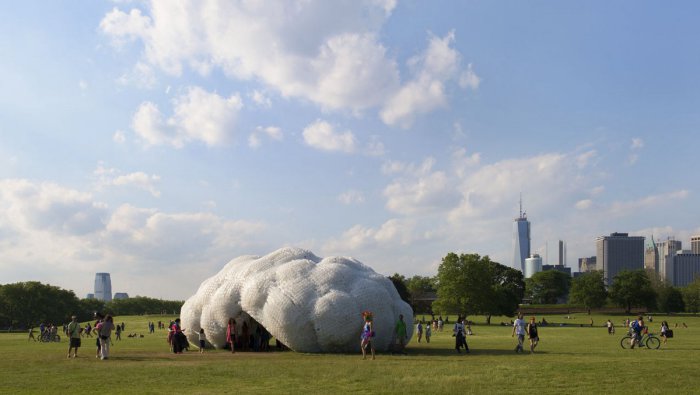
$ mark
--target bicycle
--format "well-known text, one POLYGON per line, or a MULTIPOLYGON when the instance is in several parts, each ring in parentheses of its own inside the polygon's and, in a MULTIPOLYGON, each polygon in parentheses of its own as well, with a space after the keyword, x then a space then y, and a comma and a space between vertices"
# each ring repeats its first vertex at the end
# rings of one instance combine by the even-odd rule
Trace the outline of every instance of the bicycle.
MULTIPOLYGON (((649 349, 658 349, 661 344, 661 340, 652 333, 642 334, 641 339, 635 344, 639 347, 646 347, 649 349)), ((620 344, 623 349, 631 349, 631 342, 634 336, 628 334, 621 339, 620 344)))

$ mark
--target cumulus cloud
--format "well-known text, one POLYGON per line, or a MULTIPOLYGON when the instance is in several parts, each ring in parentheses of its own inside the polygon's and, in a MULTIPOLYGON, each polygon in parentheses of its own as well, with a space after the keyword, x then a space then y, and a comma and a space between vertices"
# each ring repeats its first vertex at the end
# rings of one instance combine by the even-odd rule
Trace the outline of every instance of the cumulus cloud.
POLYGON ((303 137, 306 144, 314 148, 326 151, 338 151, 348 153, 354 152, 356 144, 356 139, 354 135, 351 131, 339 132, 335 130, 334 126, 327 122, 319 119, 305 128, 303 132, 303 137))
MULTIPOLYGON (((411 125, 416 114, 421 114, 430 112, 437 108, 445 106, 447 102, 446 83, 455 78, 459 70, 460 55, 452 46, 455 36, 453 31, 442 38, 431 37, 428 47, 424 53, 409 60, 409 65, 414 71, 414 78, 404 85, 386 104, 381 112, 381 118, 386 124, 407 127, 411 125)), ((479 79, 473 71, 470 65, 460 81, 461 86, 476 89, 479 83, 479 79)))
POLYGON ((396 179, 385 188, 383 193, 387 200, 386 207, 391 211, 402 214, 415 214, 447 207, 457 202, 459 197, 449 179, 448 175, 443 171, 432 171, 435 162, 434 158, 427 158, 417 170, 410 166, 408 171, 403 177, 396 179))
MULTIPOLYGON (((375 326, 377 330, 373 342, 376 349, 386 351, 393 343, 393 327, 399 316, 412 317, 413 312, 409 305, 402 301, 391 281, 353 258, 336 257, 320 258, 309 251, 293 248, 284 248, 264 256, 242 256, 231 261, 218 273, 203 282, 196 294, 186 301, 181 312, 182 323, 190 342, 198 343, 197 333, 203 328, 210 344, 222 349, 226 342, 227 321, 232 317, 239 327, 246 321, 253 332, 255 325, 262 325, 270 334, 295 351, 304 352, 356 352, 358 345, 358 332, 363 323, 361 313, 368 310, 373 313, 375 326)), ((412 328, 409 324, 408 338, 412 336, 412 328)))
POLYGON ((209 93, 198 87, 190 87, 185 93, 173 99, 173 115, 166 120, 157 105, 151 102, 143 102, 134 115, 132 121, 132 126, 135 133, 147 146, 154 145, 170 145, 177 148, 181 148, 187 143, 194 141, 200 141, 209 146, 218 146, 230 142, 235 131, 235 123, 242 105, 242 101, 238 95, 232 95, 226 98, 214 93, 209 93))
POLYGON ((101 188, 109 186, 122 186, 138 188, 149 192, 153 197, 160 197, 160 192, 155 186, 160 180, 160 176, 156 175, 149 175, 143 172, 135 172, 126 174, 122 174, 118 169, 112 168, 107 168, 101 163, 93 173, 93 174, 97 179, 98 187, 101 188))
POLYGON ((397 244, 398 245, 407 245, 416 239, 414 232, 416 225, 414 220, 408 219, 399 219, 395 218, 386 221, 377 228, 355 225, 343 232, 340 237, 330 240, 324 244, 323 249, 330 253, 339 253, 343 251, 359 251, 363 249, 369 249, 397 244))
MULTIPOLYGON (((116 7, 105 15, 100 24, 100 29, 117 48, 138 40, 143 46, 143 56, 139 61, 179 77, 185 67, 205 75, 218 68, 231 78, 259 81, 284 96, 310 100, 325 109, 348 110, 358 114, 370 109, 380 109, 385 123, 408 126, 416 114, 426 113, 446 104, 446 85, 450 80, 464 88, 477 89, 480 81, 470 65, 460 71, 461 56, 451 45, 454 40, 454 32, 443 38, 430 37, 427 50, 407 63, 413 70, 411 76, 403 81, 397 62, 380 40, 379 32, 396 5, 396 0, 335 1, 331 3, 318 0, 291 1, 271 7, 253 2, 183 1, 176 7, 160 2, 145 3, 143 10, 134 8, 127 12, 116 7)), ((257 92, 253 100, 260 105, 267 105, 268 101, 257 92)))
POLYGON ((283 133, 279 127, 270 126, 266 127, 258 126, 249 136, 248 143, 251 148, 259 148, 262 144, 262 136, 266 137, 271 140, 276 141, 283 141, 283 133))
MULTIPOLYGON (((234 251, 255 249, 262 245, 261 236, 268 229, 264 222, 226 219, 211 213, 193 212, 166 212, 123 204, 114 209, 99 201, 90 193, 52 183, 38 182, 22 179, 0 179, 0 249, 4 252, 0 267, 4 281, 25 281, 30 272, 32 278, 71 289, 88 290, 95 271, 113 272, 113 280, 121 274, 123 279, 129 278, 129 288, 124 291, 144 292, 150 290, 147 295, 181 299, 181 289, 195 289, 197 276, 175 276, 169 279, 172 289, 152 289, 151 284, 163 280, 163 270, 189 264, 195 259, 204 267, 222 262, 234 251), (84 283, 76 280, 77 275, 87 279, 84 283)), ((105 177, 115 182, 120 178, 113 173, 105 177)))

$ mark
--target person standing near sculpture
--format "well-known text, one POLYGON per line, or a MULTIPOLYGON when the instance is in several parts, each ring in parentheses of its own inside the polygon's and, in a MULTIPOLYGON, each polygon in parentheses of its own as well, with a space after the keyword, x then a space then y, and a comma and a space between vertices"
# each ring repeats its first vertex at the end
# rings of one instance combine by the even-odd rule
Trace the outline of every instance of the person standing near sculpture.
POLYGON ((363 360, 366 359, 366 348, 369 347, 371 351, 372 359, 373 361, 375 358, 375 350, 374 345, 372 339, 375 335, 373 324, 373 320, 372 313, 368 311, 364 311, 362 315, 364 319, 363 328, 361 334, 361 349, 363 357, 363 360))
POLYGON ((425 329, 425 339, 427 343, 430 343, 430 339, 432 334, 432 325, 428 324, 426 324, 425 329))
POLYGON ((104 320, 100 329, 98 333, 100 342, 101 350, 101 359, 104 360, 109 359, 110 345, 111 338, 110 340, 111 333, 115 328, 113 321, 112 315, 107 315, 104 320))
POLYGON ((405 349, 407 337, 407 329, 406 324, 404 320, 404 315, 400 314, 395 326, 394 332, 398 345, 395 351, 400 353, 405 354, 405 349))
POLYGON ((525 334, 525 323, 522 317, 522 313, 519 313, 516 320, 514 321, 513 326, 512 336, 518 335, 518 343, 515 349, 515 352, 523 352, 523 346, 525 334))
POLYGON ((423 332, 423 326, 422 321, 418 321, 418 322, 416 325, 417 339, 418 343, 420 343, 422 338, 423 332))
POLYGON ((230 317, 227 325, 226 338, 227 343, 230 345, 231 353, 235 353, 236 330, 236 326, 235 319, 230 317))
POLYGON ((80 325, 77 320, 77 317, 74 315, 70 324, 68 325, 67 329, 67 333, 69 336, 69 343, 68 358, 71 358, 71 350, 74 349, 73 357, 77 358, 78 349, 81 345, 81 341, 80 334, 81 329, 80 325))

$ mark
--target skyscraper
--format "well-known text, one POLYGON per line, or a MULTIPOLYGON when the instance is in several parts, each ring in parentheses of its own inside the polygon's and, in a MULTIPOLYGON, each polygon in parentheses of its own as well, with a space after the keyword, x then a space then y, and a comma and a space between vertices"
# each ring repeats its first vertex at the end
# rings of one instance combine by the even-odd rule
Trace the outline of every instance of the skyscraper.
POLYGON ((635 270, 644 268, 644 237, 640 236, 630 236, 626 233, 613 233, 608 236, 601 236, 596 239, 596 260, 598 269, 603 271, 603 273, 606 285, 611 285, 615 276, 622 270, 635 270))
POLYGON ((673 258, 679 250, 682 250, 682 243, 680 240, 676 240, 672 238, 669 238, 665 241, 661 241, 656 243, 658 250, 659 259, 658 268, 658 272, 659 276, 670 284, 673 284, 673 258))
POLYGON ((520 216, 514 219, 513 228, 513 267, 520 270, 525 274, 525 261, 530 255, 530 244, 531 240, 530 233, 530 223, 527 219, 527 215, 522 209, 522 198, 520 201, 520 216))
POLYGON ((563 240, 559 240, 559 254, 558 265, 561 266, 566 266, 566 244, 563 240))
POLYGON ((691 252, 694 254, 700 254, 700 235, 696 235, 691 237, 691 252))
POLYGON ((647 271, 655 273, 658 273, 659 269, 659 252, 656 244, 652 234, 652 237, 645 240, 644 255, 644 266, 647 271))
POLYGON ((101 300, 107 302, 111 301, 112 299, 111 279, 109 273, 96 273, 95 278, 94 295, 95 299, 101 300))

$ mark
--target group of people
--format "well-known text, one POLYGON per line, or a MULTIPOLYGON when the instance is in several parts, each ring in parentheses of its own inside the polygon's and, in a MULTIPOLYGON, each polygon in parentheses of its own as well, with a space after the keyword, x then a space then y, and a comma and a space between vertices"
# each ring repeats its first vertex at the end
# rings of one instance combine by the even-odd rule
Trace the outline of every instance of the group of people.
MULTIPOLYGON (((641 343, 644 334, 648 334, 648 328, 645 324, 642 316, 637 316, 639 317, 635 320, 630 321, 628 318, 625 322, 629 325, 629 332, 632 337, 631 341, 631 348, 633 348, 641 343)), ((673 330, 671 330, 667 321, 663 320, 660 327, 660 336, 662 339, 664 344, 666 344, 668 339, 669 338, 673 337, 673 330)), ((647 317, 651 319, 651 316, 647 317)))
MULTIPOLYGON (((109 360, 112 330, 116 332, 116 328, 119 327, 119 334, 124 329, 124 322, 120 325, 114 325, 113 318, 110 314, 105 316, 100 313, 95 313, 95 320, 94 326, 90 330, 96 334, 96 357, 102 360, 109 360)), ((72 321, 66 326, 66 333, 69 337, 69 343, 68 358, 77 358, 78 354, 78 350, 81 346, 81 337, 85 331, 78 321, 76 316, 72 316, 72 321)))
POLYGON ((527 334, 530 344, 530 352, 534 353, 539 341, 539 335, 536 320, 534 316, 530 318, 529 322, 526 325, 522 315, 519 313, 517 318, 514 322, 513 326, 512 337, 517 336, 517 340, 518 342, 515 348, 515 352, 524 353, 524 343, 525 337, 527 334))
MULTIPOLYGON (((226 348, 231 350, 234 354, 236 349, 244 351, 252 350, 253 351, 270 351, 270 341, 272 336, 263 326, 258 323, 249 325, 245 318, 240 326, 236 324, 236 320, 232 316, 227 323, 226 340, 226 348)), ((277 339, 276 343, 278 349, 282 349, 282 345, 277 339)), ((202 339, 200 336, 200 344, 202 339)), ((200 331, 201 335, 204 333, 200 331)))

